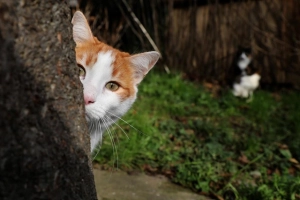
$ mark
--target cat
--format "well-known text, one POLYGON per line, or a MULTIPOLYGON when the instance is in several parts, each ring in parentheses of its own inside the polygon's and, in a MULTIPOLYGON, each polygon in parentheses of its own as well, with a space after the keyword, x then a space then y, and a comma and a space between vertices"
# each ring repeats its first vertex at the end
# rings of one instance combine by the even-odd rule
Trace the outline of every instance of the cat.
POLYGON ((245 75, 240 78, 240 81, 233 84, 233 94, 234 96, 238 96, 244 98, 249 98, 249 101, 251 101, 253 96, 253 92, 259 85, 260 75, 257 73, 255 73, 251 75, 245 75))
POLYGON ((132 55, 128 53, 120 51, 98 40, 92 33, 89 25, 83 13, 79 11, 75 11, 72 19, 73 29, 73 38, 76 44, 75 53, 76 51, 76 61, 80 71, 79 77, 83 87, 83 92, 85 107, 86 117, 88 124, 90 136, 91 152, 94 151, 98 144, 101 144, 103 134, 106 130, 126 113, 130 108, 136 99, 138 89, 137 87, 147 73, 151 70, 158 60, 160 56, 159 52, 153 51, 132 55))
POLYGON ((259 83, 261 76, 258 74, 257 69, 255 69, 252 63, 252 61, 251 48, 242 48, 238 51, 237 56, 237 58, 235 62, 234 71, 235 79, 233 85, 233 95, 236 96, 244 98, 249 98, 248 102, 252 101, 253 94, 254 90, 256 90, 259 85, 259 83))
POLYGON ((249 48, 239 47, 239 48, 234 59, 233 68, 233 75, 235 78, 238 77, 242 75, 246 75, 253 74, 256 69, 254 69, 252 62, 252 52, 251 48, 249 48))

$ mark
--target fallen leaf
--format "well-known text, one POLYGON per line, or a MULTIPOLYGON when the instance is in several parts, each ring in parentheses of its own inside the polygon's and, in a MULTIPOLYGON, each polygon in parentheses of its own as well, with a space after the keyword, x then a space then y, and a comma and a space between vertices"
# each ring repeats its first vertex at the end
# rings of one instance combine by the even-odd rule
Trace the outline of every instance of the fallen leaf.
POLYGON ((243 154, 237 159, 240 161, 240 162, 244 164, 248 164, 249 162, 248 158, 243 154))
POLYGON ((256 179, 261 178, 261 176, 262 176, 260 172, 256 170, 257 171, 251 171, 250 174, 252 177, 256 179))
POLYGON ((282 155, 286 158, 290 160, 292 157, 292 155, 290 151, 288 150, 290 149, 281 149, 279 150, 282 155))
POLYGON ((296 164, 300 163, 294 158, 290 158, 289 161, 295 164, 296 164))

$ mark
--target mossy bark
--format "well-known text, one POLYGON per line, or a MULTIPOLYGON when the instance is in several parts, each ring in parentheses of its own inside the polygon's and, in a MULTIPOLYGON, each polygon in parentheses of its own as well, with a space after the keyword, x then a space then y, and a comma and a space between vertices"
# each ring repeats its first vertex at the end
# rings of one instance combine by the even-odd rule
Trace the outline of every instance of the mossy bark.
POLYGON ((0 199, 79 199, 97 199, 96 194, 90 158, 89 138, 84 117, 84 110, 82 96, 82 87, 79 81, 75 63, 74 43, 72 39, 70 11, 66 2, 59 0, 37 0, 33 1, 5 0, 0 0, 0 143, 0 199))

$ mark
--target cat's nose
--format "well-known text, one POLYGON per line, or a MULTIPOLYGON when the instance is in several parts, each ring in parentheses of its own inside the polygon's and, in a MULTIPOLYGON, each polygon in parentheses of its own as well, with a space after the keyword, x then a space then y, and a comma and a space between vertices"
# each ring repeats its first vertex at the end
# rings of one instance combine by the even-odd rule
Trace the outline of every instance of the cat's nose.
POLYGON ((95 99, 93 95, 84 95, 84 99, 85 105, 91 104, 95 102, 95 99))
POLYGON ((94 85, 88 84, 86 85, 85 85, 83 93, 85 105, 87 105, 95 103, 96 99, 96 87, 92 86, 94 85))

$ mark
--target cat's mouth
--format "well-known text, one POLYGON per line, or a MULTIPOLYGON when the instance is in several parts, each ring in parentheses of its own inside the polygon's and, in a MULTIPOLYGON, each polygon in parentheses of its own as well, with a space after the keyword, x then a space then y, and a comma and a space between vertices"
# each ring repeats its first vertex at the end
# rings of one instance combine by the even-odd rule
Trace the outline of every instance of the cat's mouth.
POLYGON ((85 115, 87 122, 90 123, 102 125, 104 126, 113 124, 114 123, 119 119, 119 117, 113 114, 107 113, 103 111, 104 112, 98 112, 94 111, 90 112, 87 110, 86 109, 85 115))
POLYGON ((112 108, 108 109, 108 110, 101 107, 100 106, 86 105, 85 108, 85 115, 87 120, 90 121, 94 120, 111 121, 115 122, 116 121, 120 118, 119 116, 118 109, 112 108))
POLYGON ((92 105, 86 105, 85 108, 85 113, 87 118, 94 119, 98 119, 103 117, 103 115, 104 117, 106 113, 105 113, 104 109, 97 109, 92 105))

